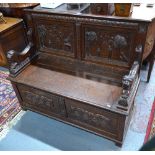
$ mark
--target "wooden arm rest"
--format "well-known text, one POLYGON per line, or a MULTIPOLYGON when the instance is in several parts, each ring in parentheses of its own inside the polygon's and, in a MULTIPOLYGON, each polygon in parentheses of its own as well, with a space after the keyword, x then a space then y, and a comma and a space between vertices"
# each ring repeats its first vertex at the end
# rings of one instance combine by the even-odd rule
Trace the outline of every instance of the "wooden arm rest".
POLYGON ((32 54, 31 56, 32 47, 33 49, 33 44, 31 43, 30 42, 22 52, 18 52, 14 50, 11 50, 7 52, 7 57, 9 65, 10 74, 11 76, 15 76, 24 68, 28 65, 34 56, 32 54))
POLYGON ((14 50, 11 50, 7 52, 7 58, 10 60, 15 60, 16 59, 18 61, 20 57, 21 59, 24 55, 24 57, 28 55, 30 51, 33 46, 34 45, 30 42, 25 48, 22 52, 18 52, 14 50))
POLYGON ((34 45, 30 42, 26 47, 21 53, 19 53, 20 56, 25 55, 30 51, 33 46, 34 45))
MULTIPOLYGON (((31 62, 33 58, 37 56, 37 54, 34 54, 33 43, 30 41, 23 51, 19 52, 15 51, 16 50, 11 50, 7 52, 7 57, 9 65, 10 74, 11 76, 15 76, 19 73, 31 62)), ((32 34, 32 30, 29 30, 27 34, 30 35, 32 34)))
POLYGON ((132 66, 130 72, 129 70, 129 74, 124 76, 122 80, 122 89, 123 87, 122 92, 122 94, 119 99, 118 103, 119 105, 124 107, 128 107, 128 104, 129 100, 128 100, 132 90, 134 86, 135 82, 136 81, 138 77, 139 63, 136 61, 135 61, 132 66))

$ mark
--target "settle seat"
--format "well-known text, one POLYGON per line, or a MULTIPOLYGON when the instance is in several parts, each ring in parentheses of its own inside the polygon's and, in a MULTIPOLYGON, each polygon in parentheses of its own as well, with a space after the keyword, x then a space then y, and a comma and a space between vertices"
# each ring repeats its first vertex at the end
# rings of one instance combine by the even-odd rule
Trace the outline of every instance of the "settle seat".
POLYGON ((14 88, 22 108, 26 110, 31 110, 72 125, 112 140, 118 145, 122 145, 124 139, 131 119, 134 106, 134 101, 140 80, 139 75, 146 38, 147 33, 147 29, 151 21, 149 20, 144 20, 94 15, 87 13, 82 13, 90 7, 86 4, 78 10, 66 10, 65 4, 55 9, 49 10, 38 7, 34 9, 25 10, 29 30, 27 34, 29 39, 29 43, 25 49, 21 52, 12 50, 8 52, 7 56, 10 66, 10 74, 9 78, 14 88))

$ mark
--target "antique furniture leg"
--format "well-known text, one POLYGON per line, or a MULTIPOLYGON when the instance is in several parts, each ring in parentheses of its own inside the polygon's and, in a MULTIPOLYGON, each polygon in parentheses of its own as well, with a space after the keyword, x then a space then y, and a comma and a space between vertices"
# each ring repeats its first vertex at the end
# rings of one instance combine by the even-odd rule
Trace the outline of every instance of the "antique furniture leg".
MULTIPOLYGON (((20 93, 16 85, 12 80, 11 82, 12 86, 15 92, 18 99, 19 103, 22 103, 22 99, 21 98, 20 93)), ((21 105, 20 105, 22 109, 22 110, 27 111, 27 109, 21 105)))
POLYGON ((120 143, 116 142, 115 145, 119 147, 122 147, 122 143, 120 143))

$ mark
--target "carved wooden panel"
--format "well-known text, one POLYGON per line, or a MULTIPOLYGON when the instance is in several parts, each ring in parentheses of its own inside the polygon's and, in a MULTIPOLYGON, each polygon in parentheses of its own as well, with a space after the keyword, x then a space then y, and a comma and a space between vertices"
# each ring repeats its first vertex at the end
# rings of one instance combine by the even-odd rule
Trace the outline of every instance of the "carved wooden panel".
POLYGON ((35 27, 37 35, 36 35, 37 37, 39 48, 42 51, 47 51, 50 53, 56 53, 54 54, 69 56, 74 57, 76 52, 75 51, 75 29, 74 24, 67 22, 65 22, 61 23, 54 20, 46 20, 42 21, 42 20, 37 18, 34 22, 35 22, 35 27))
POLYGON ((110 130, 110 134, 117 134, 118 124, 119 119, 117 115, 113 113, 107 112, 109 111, 102 110, 98 108, 92 107, 90 105, 84 104, 80 102, 75 101, 67 99, 68 100, 65 100, 67 110, 67 114, 69 118, 73 120, 74 122, 78 122, 79 123, 87 126, 87 125, 91 127, 96 128, 96 129, 105 132, 103 131, 109 132, 110 130))
POLYGON ((60 97, 61 96, 54 95, 50 93, 45 92, 31 87, 28 87, 24 85, 18 85, 18 88, 20 91, 22 99, 26 105, 36 109, 46 111, 53 112, 59 114, 64 115, 66 114, 65 109, 64 98, 60 97))
POLYGON ((89 60, 97 62, 108 63, 119 65, 123 65, 128 66, 131 61, 134 50, 134 44, 135 36, 136 32, 134 28, 133 30, 129 29, 116 27, 110 28, 112 27, 101 26, 87 25, 83 25, 83 57, 85 60, 89 60))

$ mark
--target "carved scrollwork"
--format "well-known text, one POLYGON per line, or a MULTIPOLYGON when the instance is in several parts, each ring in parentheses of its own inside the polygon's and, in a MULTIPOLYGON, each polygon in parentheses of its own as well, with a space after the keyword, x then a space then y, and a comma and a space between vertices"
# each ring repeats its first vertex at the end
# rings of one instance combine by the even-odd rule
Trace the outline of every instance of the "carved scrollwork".
POLYGON ((13 50, 8 51, 7 53, 7 57, 9 65, 10 75, 12 76, 16 76, 20 70, 22 70, 25 66, 29 64, 32 59, 33 59, 35 55, 34 55, 30 57, 30 53, 27 52, 32 48, 32 44, 30 44, 32 43, 28 44, 24 51, 20 53, 17 52, 13 50), (23 56, 22 53, 25 53, 23 56))
POLYGON ((102 18, 100 19, 91 18, 83 17, 68 16, 62 15, 55 15, 49 14, 51 15, 43 14, 38 14, 32 13, 32 16, 36 17, 34 18, 39 18, 44 17, 46 19, 53 19, 57 20, 70 21, 74 21, 86 23, 93 23, 97 24, 95 23, 103 24, 111 26, 121 26, 128 27, 132 28, 130 27, 135 28, 133 27, 137 28, 138 24, 138 23, 129 22, 125 22, 113 20, 110 20, 106 19, 106 20, 102 18))
POLYGON ((94 113, 82 108, 73 106, 70 106, 70 110, 69 115, 75 119, 91 125, 102 128, 112 128, 114 124, 111 121, 111 119, 108 119, 110 118, 103 115, 96 113, 94 113))
POLYGON ((122 107, 127 107, 128 105, 128 100, 127 102, 128 97, 128 94, 124 94, 120 97, 119 101, 119 105, 124 106, 122 107))
POLYGON ((9 65, 9 69, 10 73, 11 76, 15 76, 27 66, 31 61, 31 60, 37 56, 37 54, 33 54, 33 43, 30 41, 32 41, 31 36, 32 38, 32 29, 29 29, 28 34, 29 38, 30 36, 29 40, 30 40, 28 44, 23 51, 19 52, 20 51, 11 50, 7 52, 7 57, 9 65))
POLYGON ((122 88, 126 90, 129 90, 131 87, 131 83, 133 79, 131 78, 127 75, 128 76, 124 76, 122 82, 122 88))
POLYGON ((128 100, 130 93, 132 89, 133 84, 136 78, 138 73, 139 65, 137 61, 135 61, 129 73, 129 74, 124 76, 122 82, 122 94, 119 99, 118 104, 124 107, 127 107, 128 105, 128 100))
POLYGON ((36 89, 32 89, 31 91, 27 90, 22 90, 22 93, 21 93, 25 103, 31 105, 29 106, 33 106, 41 110, 44 109, 45 109, 51 112, 57 113, 61 115, 66 115, 65 105, 65 101, 63 97, 57 96, 52 94, 51 93, 49 98, 49 96, 45 96, 42 92, 36 89))
POLYGON ((38 95, 31 92, 25 91, 23 91, 24 96, 26 101, 31 104, 36 106, 40 106, 46 108, 54 108, 53 100, 46 97, 42 95, 38 95))

